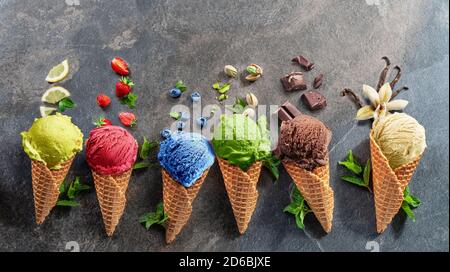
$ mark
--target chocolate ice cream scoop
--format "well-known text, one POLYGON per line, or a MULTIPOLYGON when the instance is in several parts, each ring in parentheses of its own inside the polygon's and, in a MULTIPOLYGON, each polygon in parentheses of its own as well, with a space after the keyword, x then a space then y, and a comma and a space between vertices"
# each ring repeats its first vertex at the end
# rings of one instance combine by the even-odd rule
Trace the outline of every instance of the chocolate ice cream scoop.
POLYGON ((328 146, 331 140, 332 134, 331 130, 326 127, 321 121, 313 117, 306 115, 299 115, 293 119, 282 123, 280 130, 280 135, 278 143, 278 148, 281 153, 282 158, 287 158, 293 160, 303 168, 310 171, 317 167, 326 165, 328 158, 328 146))

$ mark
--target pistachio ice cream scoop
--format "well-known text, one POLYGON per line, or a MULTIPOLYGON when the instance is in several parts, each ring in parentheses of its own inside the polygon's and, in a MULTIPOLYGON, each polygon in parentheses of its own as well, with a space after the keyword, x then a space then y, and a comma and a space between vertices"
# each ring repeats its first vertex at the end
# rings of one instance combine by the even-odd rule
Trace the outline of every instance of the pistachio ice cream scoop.
POLYGON ((70 117, 57 113, 58 114, 35 119, 30 129, 21 133, 22 139, 22 145, 24 150, 32 160, 42 161, 49 169, 59 169, 62 163, 73 157, 74 155, 82 150, 83 138, 83 134, 77 126, 73 124, 70 117))

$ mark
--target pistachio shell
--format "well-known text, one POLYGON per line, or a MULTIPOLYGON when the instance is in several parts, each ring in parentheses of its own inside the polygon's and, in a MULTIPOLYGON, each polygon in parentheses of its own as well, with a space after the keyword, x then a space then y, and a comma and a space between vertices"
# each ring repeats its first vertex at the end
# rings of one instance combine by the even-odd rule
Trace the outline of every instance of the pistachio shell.
POLYGON ((234 66, 230 65, 226 65, 224 68, 224 70, 225 74, 231 77, 236 77, 237 74, 237 70, 234 66))
POLYGON ((380 103, 388 103, 392 96, 392 91, 391 87, 389 83, 385 83, 380 89, 379 94, 380 103))
POLYGON ((398 110, 402 110, 406 107, 409 102, 405 100, 400 99, 396 99, 398 100, 395 100, 388 102, 386 106, 387 110, 387 111, 398 110))
POLYGON ((375 107, 380 103, 379 95, 375 89, 367 85, 363 85, 363 95, 370 100, 371 104, 375 107))
POLYGON ((262 76, 259 74, 250 74, 246 76, 246 80, 253 82, 260 78, 262 76))
POLYGON ((244 110, 242 114, 245 116, 248 116, 250 118, 254 118, 256 114, 254 110, 255 109, 250 108, 246 108, 248 109, 244 110))
POLYGON ((248 93, 246 96, 246 101, 248 106, 255 108, 258 104, 258 100, 256 96, 252 93, 248 93))
POLYGON ((356 117, 357 120, 366 120, 370 119, 374 117, 374 113, 375 113, 372 107, 373 106, 366 105, 358 110, 356 117))

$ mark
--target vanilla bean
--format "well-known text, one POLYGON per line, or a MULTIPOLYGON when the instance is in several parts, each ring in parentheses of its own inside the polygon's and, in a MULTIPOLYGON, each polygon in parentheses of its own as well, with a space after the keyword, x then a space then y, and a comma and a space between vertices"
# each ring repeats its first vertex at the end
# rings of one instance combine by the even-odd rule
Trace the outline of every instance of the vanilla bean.
POLYGON ((394 88, 397 83, 400 79, 402 74, 401 72, 402 72, 401 68, 399 66, 395 66, 393 69, 397 71, 397 73, 395 77, 391 82, 390 84, 391 88, 394 88))
POLYGON ((385 83, 387 74, 389 70, 391 63, 388 57, 385 56, 381 58, 387 63, 385 63, 385 67, 382 71, 380 75, 377 87, 377 91, 379 91, 383 84, 385 83))
POLYGON ((399 89, 394 92, 393 93, 391 97, 391 101, 393 99, 399 94, 403 91, 405 91, 409 90, 409 88, 405 86, 399 89))
POLYGON ((353 101, 359 108, 363 107, 363 103, 360 97, 354 93, 351 89, 346 88, 341 91, 341 96, 343 96, 350 95, 353 101))

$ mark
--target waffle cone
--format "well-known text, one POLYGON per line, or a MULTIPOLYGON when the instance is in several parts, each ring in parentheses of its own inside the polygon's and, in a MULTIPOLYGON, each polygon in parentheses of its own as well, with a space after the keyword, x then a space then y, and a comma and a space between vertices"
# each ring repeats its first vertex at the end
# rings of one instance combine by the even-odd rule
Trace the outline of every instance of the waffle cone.
POLYGON ((253 213, 255 209, 258 197, 258 192, 256 186, 258 182, 262 166, 262 162, 258 161, 251 165, 246 172, 241 169, 237 166, 231 164, 225 160, 217 157, 224 181, 226 189, 233 211, 240 235, 241 234, 245 233, 253 213))
POLYGON ((65 178, 72 164, 74 157, 73 157, 62 164, 60 169, 54 170, 49 169, 44 163, 36 160, 32 160, 32 165, 31 169, 32 173, 32 182, 35 210, 36 224, 42 224, 45 219, 49 214, 51 210, 56 204, 60 195, 59 189, 65 178))
POLYGON ((377 232, 382 233, 387 227, 400 209, 403 201, 403 193, 406 187, 409 183, 422 156, 419 156, 414 160, 395 169, 392 169, 389 164, 388 159, 383 154, 380 148, 373 138, 371 132, 370 139, 373 187, 375 199, 375 206, 376 218, 377 232))
POLYGON ((131 169, 121 174, 113 175, 105 175, 92 171, 96 190, 96 192, 100 207, 106 232, 108 236, 112 236, 119 221, 123 213, 126 203, 126 192, 131 175, 133 169, 131 169))
POLYGON ((284 159, 282 163, 306 201, 327 234, 331 231, 332 225, 334 202, 334 194, 331 187, 329 185, 329 162, 325 166, 317 167, 312 171, 306 170, 298 165, 295 161, 288 159, 284 159))
POLYGON ((164 168, 162 169, 163 187, 163 198, 164 210, 168 217, 166 224, 166 244, 173 242, 184 226, 188 221, 192 212, 192 204, 197 195, 199 190, 207 176, 209 169, 205 170, 203 173, 191 187, 187 188, 182 185, 171 177, 169 173, 164 168))

